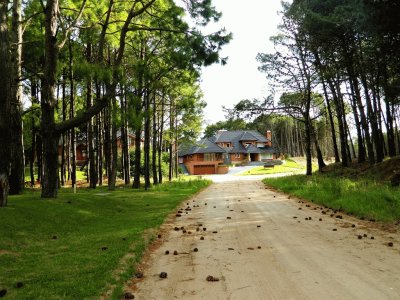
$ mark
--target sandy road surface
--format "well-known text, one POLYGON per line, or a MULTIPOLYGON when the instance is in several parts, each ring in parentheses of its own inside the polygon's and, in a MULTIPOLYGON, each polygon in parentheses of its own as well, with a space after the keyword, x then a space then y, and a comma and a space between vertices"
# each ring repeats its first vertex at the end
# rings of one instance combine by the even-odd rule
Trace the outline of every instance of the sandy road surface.
POLYGON ((248 300, 269 299, 400 299, 400 237, 395 228, 391 231, 383 231, 377 228, 377 224, 358 220, 336 212, 335 217, 330 217, 331 211, 324 215, 318 206, 301 203, 284 195, 265 188, 259 180, 247 180, 242 182, 234 181, 215 183, 188 202, 180 207, 184 209, 189 206, 192 210, 180 217, 173 218, 164 225, 162 237, 158 247, 154 247, 141 266, 145 278, 132 280, 127 288, 135 293, 135 299, 244 299, 248 300), (209 275, 218 277, 220 281, 210 282, 205 279, 209 275), (168 276, 165 280, 159 277, 160 272, 167 272, 168 276), (173 229, 183 226, 187 233, 173 229), (388 242, 393 242, 394 247, 388 247, 388 242), (358 240, 358 235, 368 235, 358 240), (179 255, 173 255, 174 250, 178 251, 179 255), (164 254, 166 250, 170 251, 169 255, 164 254), (336 218, 340 214, 344 219, 336 218), (198 252, 193 252, 194 248, 198 248, 198 252), (304 220, 310 216, 312 220, 304 220))

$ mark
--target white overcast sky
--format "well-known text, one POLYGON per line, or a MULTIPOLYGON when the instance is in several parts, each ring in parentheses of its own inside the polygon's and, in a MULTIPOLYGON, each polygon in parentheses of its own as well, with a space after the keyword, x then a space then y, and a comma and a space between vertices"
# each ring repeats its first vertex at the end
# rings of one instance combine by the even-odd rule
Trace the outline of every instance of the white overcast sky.
POLYGON ((201 86, 207 106, 204 112, 205 125, 214 123, 225 119, 221 106, 231 107, 240 100, 244 99, 261 98, 268 95, 268 89, 265 74, 258 71, 258 64, 255 58, 258 52, 272 52, 272 45, 268 38, 277 33, 277 27, 280 21, 278 11, 281 11, 281 0, 249 0, 245 1, 233 0, 213 0, 213 4, 223 15, 219 22, 209 27, 208 30, 215 30, 222 27, 233 33, 233 39, 228 45, 224 46, 221 56, 229 56, 228 64, 224 66, 218 65, 213 65, 209 67, 203 68, 201 79, 201 86))

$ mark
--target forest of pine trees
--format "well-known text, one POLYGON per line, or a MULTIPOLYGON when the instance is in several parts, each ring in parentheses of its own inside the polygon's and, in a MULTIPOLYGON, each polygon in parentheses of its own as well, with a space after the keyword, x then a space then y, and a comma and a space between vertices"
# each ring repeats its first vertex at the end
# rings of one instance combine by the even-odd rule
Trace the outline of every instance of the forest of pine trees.
MULTIPOLYGON (((200 67, 227 61, 219 53, 223 45, 229 42, 231 35, 224 30, 205 35, 199 28, 221 17, 209 1, 131 0, 126 1, 54 0, 0 1, 0 206, 7 205, 7 194, 22 193, 28 175, 31 186, 40 183, 43 198, 56 198, 59 187, 71 183, 75 188, 77 177, 77 141, 83 142, 87 156, 84 166, 90 188, 107 183, 110 190, 115 189, 117 177, 136 188, 161 183, 166 175, 170 180, 178 171, 176 152, 180 143, 197 136, 202 129, 201 113, 204 106, 199 85, 200 67), (135 136, 134 150, 128 145, 131 135, 135 136)), ((325 165, 324 159, 331 156, 345 168, 351 161, 379 163, 386 157, 394 157, 400 152, 399 111, 400 85, 400 24, 398 20, 400 5, 398 1, 354 0, 296 0, 283 4, 282 20, 277 35, 271 38, 275 48, 272 53, 258 53, 259 70, 265 73, 272 93, 263 100, 242 100, 227 111, 229 129, 253 128, 263 131, 267 128, 273 131, 274 143, 284 154, 307 157, 307 175, 312 173, 312 157, 317 156, 320 169, 325 165), (246 120, 245 124, 229 124, 238 117, 246 120)), ((206 129, 207 136, 217 125, 206 129)))
POLYGON ((375 163, 382 162, 385 157, 394 157, 400 153, 400 112, 399 108, 400 98, 400 23, 398 19, 400 12, 399 1, 353 0, 327 1, 315 0, 295 0, 291 3, 283 3, 282 19, 277 36, 270 38, 275 47, 275 52, 258 54, 257 59, 260 64, 259 70, 265 74, 272 90, 272 95, 263 100, 243 100, 227 111, 230 118, 244 117, 251 118, 264 118, 280 130, 285 127, 289 130, 282 135, 276 131, 283 152, 293 155, 304 154, 307 158, 307 174, 311 176, 311 160, 314 153, 317 157, 320 169, 324 166, 324 157, 331 156, 345 168, 353 161, 375 163))
POLYGON ((0 206, 7 206, 7 194, 20 194, 24 188, 25 177, 29 175, 31 184, 40 183, 43 198, 55 198, 60 187, 68 183, 76 187, 78 170, 76 153, 77 141, 83 141, 87 158, 84 164, 90 188, 107 183, 110 190, 115 189, 117 177, 136 188, 140 188, 143 177, 146 190, 153 183, 161 183, 166 174, 170 179, 177 172, 176 153, 179 139, 183 136, 190 138, 198 135, 201 129, 201 115, 204 104, 199 87, 200 68, 215 63, 225 63, 225 59, 219 56, 220 48, 230 40, 230 34, 222 30, 206 35, 198 28, 219 19, 220 15, 209 1, 186 0, 177 2, 166 0, 129 0, 125 1, 57 0, 0 1, 0 206), (134 150, 129 147, 128 136, 135 136, 134 150), (169 163, 169 172, 162 171, 165 162, 169 163))

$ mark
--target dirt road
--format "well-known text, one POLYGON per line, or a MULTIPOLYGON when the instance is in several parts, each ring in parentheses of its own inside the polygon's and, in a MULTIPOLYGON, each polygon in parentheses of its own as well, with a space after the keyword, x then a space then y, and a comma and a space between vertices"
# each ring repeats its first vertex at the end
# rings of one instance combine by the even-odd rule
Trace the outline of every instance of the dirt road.
POLYGON ((243 300, 272 299, 400 299, 400 236, 394 229, 386 231, 377 228, 379 224, 355 219, 339 212, 335 213, 324 208, 308 203, 301 203, 296 199, 291 199, 287 196, 265 188, 259 180, 248 180, 241 182, 235 181, 215 183, 188 202, 181 205, 182 217, 174 217, 164 225, 159 245, 150 251, 140 268, 145 277, 131 281, 128 288, 134 293, 136 299, 239 299, 243 300), (206 281, 208 275, 216 277, 220 281, 206 281), (167 278, 163 279, 158 276, 162 272, 167 272, 167 278), (176 249, 179 255, 172 255, 176 249), (389 241, 393 243, 392 247, 388 246, 389 241), (173 230, 176 226, 180 231, 173 230), (191 210, 185 211, 188 206, 191 210))

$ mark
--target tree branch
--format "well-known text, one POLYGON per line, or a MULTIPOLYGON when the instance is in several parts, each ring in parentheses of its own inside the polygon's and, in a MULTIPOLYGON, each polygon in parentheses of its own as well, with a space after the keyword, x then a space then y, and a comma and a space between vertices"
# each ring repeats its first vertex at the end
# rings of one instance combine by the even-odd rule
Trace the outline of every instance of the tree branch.
POLYGON ((83 0, 82 5, 78 14, 78 15, 75 20, 65 31, 64 36, 62 42, 57 46, 59 50, 60 49, 64 46, 68 38, 69 34, 71 31, 77 24, 82 16, 84 9, 86 5, 87 0, 83 0))
POLYGON ((86 110, 82 113, 73 118, 67 120, 56 124, 55 126, 55 130, 58 134, 62 134, 66 131, 76 127, 88 121, 94 116, 99 113, 102 109, 106 107, 109 101, 114 95, 111 95, 107 93, 102 97, 104 98, 99 99, 95 104, 86 110))

